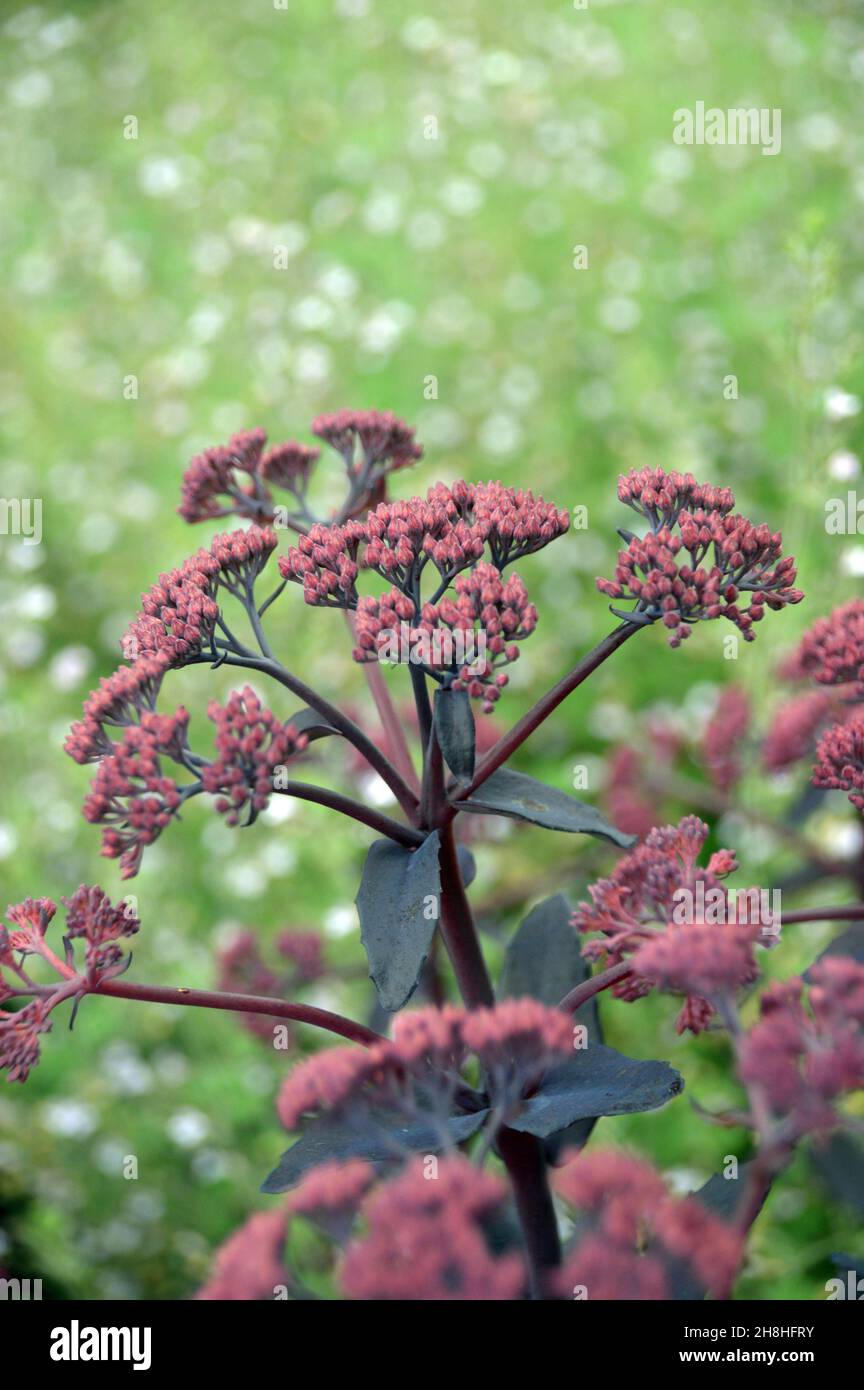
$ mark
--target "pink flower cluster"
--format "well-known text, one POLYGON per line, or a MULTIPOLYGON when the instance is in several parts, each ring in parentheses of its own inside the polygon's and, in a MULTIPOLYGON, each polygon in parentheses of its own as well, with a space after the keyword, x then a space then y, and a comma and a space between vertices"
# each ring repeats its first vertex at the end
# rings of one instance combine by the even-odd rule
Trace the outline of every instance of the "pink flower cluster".
POLYGON ((144 848, 154 842, 190 797, 206 792, 217 797, 215 810, 226 816, 228 825, 237 825, 246 806, 252 819, 265 807, 274 789, 274 779, 289 759, 306 749, 307 737, 277 719, 249 687, 231 693, 225 706, 211 700, 207 712, 216 725, 216 757, 211 762, 192 753, 188 743, 189 713, 180 706, 173 715, 163 715, 148 707, 155 697, 161 667, 157 657, 146 657, 114 674, 85 705, 85 718, 70 732, 66 749, 82 763, 99 758, 97 770, 83 809, 86 820, 103 826, 102 855, 119 859, 123 878, 137 874, 144 848), (196 780, 181 785, 162 768, 165 757, 191 773, 196 780), (105 728, 116 726, 123 730, 120 740, 109 739, 105 728))
POLYGON ((748 641, 754 639, 753 625, 762 619, 766 606, 776 610, 800 601, 804 594, 792 587, 796 576, 793 558, 782 556, 782 537, 764 525, 757 526, 742 516, 729 514, 735 500, 729 489, 702 488, 689 476, 644 469, 621 480, 618 496, 651 521, 652 528, 643 539, 626 532, 627 548, 619 552, 614 580, 597 579, 597 589, 616 600, 634 600, 635 608, 618 616, 643 624, 661 620, 670 631, 669 645, 677 646, 689 636, 695 622, 723 617, 731 621, 748 641), (695 498, 693 511, 682 508, 689 493, 695 498), (740 604, 745 593, 751 595, 746 609, 740 604), (683 549, 688 562, 680 563, 683 549))
MULTIPOLYGON (((234 435, 227 445, 208 449, 193 458, 183 477, 179 514, 190 524, 234 514, 261 523, 272 524, 281 512, 273 488, 284 489, 293 498, 290 512, 285 507, 285 523, 302 530, 311 519, 306 497, 313 472, 320 457, 320 449, 291 440, 264 451, 267 438, 265 430, 258 428, 234 435)), ((362 511, 382 498, 384 478, 392 472, 410 465, 422 456, 422 447, 414 441, 414 429, 387 412, 345 410, 313 420, 312 432, 342 455, 350 488, 341 514, 346 517, 362 511)))
MULTIPOLYGON (((24 1082, 40 1057, 40 1036, 51 1030, 51 1021, 48 1015, 48 1005, 45 1000, 37 997, 16 1011, 8 1011, 0 1008, 0 1070, 6 1070, 9 1082, 24 1082)), ((8 997, 7 993, 1 992, 0 1000, 8 997)))
POLYGON ((619 477, 617 491, 619 500, 645 518, 654 532, 674 526, 683 512, 690 514, 701 511, 725 515, 734 510, 735 498, 732 489, 698 484, 692 474, 683 474, 677 471, 666 472, 660 468, 642 467, 619 477))
POLYGON ((291 1213, 323 1221, 334 1218, 351 1218, 375 1180, 375 1169, 365 1159, 331 1160, 308 1170, 288 1198, 287 1208, 291 1213))
POLYGON ((233 435, 227 446, 211 447, 193 458, 183 478, 179 514, 189 523, 216 519, 233 513, 257 521, 273 522, 275 503, 268 484, 272 483, 289 491, 302 501, 313 468, 321 451, 293 441, 279 444, 265 454, 266 432, 259 428, 233 435), (245 475, 248 481, 240 482, 238 474, 245 475))
POLYGON ((5 915, 8 922, 13 924, 12 929, 0 937, 0 963, 10 964, 9 951, 13 950, 27 954, 39 952, 47 929, 56 914, 56 904, 49 898, 34 899, 28 897, 20 903, 8 906, 5 915), (4 952, 7 958, 4 963, 4 952))
POLYGON ((321 416, 312 421, 311 432, 342 455, 349 478, 361 479, 368 490, 384 475, 411 465, 422 457, 424 448, 415 441, 415 429, 391 413, 373 410, 359 411, 345 409, 321 416))
POLYGON ((282 1085, 277 1106, 280 1119, 287 1130, 296 1129, 304 1116, 324 1111, 344 1111, 376 1105, 413 1113, 418 1082, 433 1110, 445 1117, 462 1082, 460 1072, 469 1054, 476 1056, 486 1072, 491 1102, 503 1106, 514 1106, 550 1064, 571 1053, 574 1040, 570 1017, 527 998, 503 1001, 492 1008, 470 1012, 455 1006, 424 1009, 402 1015, 396 1021, 393 1041, 384 1041, 360 1052, 356 1047, 335 1047, 315 1055, 298 1065, 282 1085))
POLYGON ((823 685, 851 685, 856 699, 864 698, 864 599, 854 598, 833 611, 829 616, 818 619, 804 635, 795 654, 795 673, 808 675, 823 685))
POLYGON ((687 816, 676 826, 658 827, 618 863, 611 876, 591 886, 591 903, 579 903, 571 920, 579 931, 600 933, 582 949, 588 959, 602 958, 612 965, 628 961, 633 971, 612 987, 615 995, 630 1002, 655 989, 687 996, 677 1022, 678 1031, 703 1031, 715 1011, 716 998, 756 979, 755 944, 777 930, 769 915, 764 914, 761 894, 754 905, 752 890, 733 905, 721 880, 737 867, 734 856, 724 849, 713 854, 706 869, 697 864, 709 827, 695 816, 687 816))
POLYGON ((808 691, 794 696, 782 703, 776 711, 762 744, 762 764, 767 772, 781 772, 805 758, 812 756, 813 747, 818 731, 832 716, 836 709, 835 701, 827 691, 808 691))
POLYGON ((168 652, 160 651, 142 656, 130 666, 122 666, 109 677, 101 679, 99 688, 90 694, 84 704, 82 720, 73 725, 64 745, 65 751, 76 761, 82 764, 96 761, 112 751, 113 743, 105 732, 105 726, 122 727, 139 722, 143 712, 154 712, 162 680, 171 663, 168 652))
POLYGON ((128 901, 115 906, 99 886, 81 885, 71 897, 62 899, 66 912, 66 937, 71 940, 82 938, 86 943, 86 963, 88 976, 92 981, 109 977, 125 960, 118 941, 136 934, 140 928, 140 921, 128 901))
POLYGON ((173 716, 147 711, 142 713, 140 722, 126 726, 122 739, 111 744, 111 751, 102 757, 82 811, 90 823, 104 825, 101 853, 106 857, 119 859, 122 878, 129 878, 137 874, 144 848, 154 842, 179 811, 185 794, 172 777, 166 776, 161 765, 164 757, 181 762, 187 749, 188 712, 180 706, 173 716))
POLYGON ((275 1298, 289 1283, 283 1256, 288 1224, 287 1210, 280 1210, 256 1213, 224 1243, 217 1253, 213 1275, 196 1295, 197 1299, 207 1301, 261 1301, 275 1298))
POLYGON ((864 812, 864 718, 856 716, 843 723, 832 725, 822 736, 817 746, 816 759, 812 780, 817 787, 847 791, 851 803, 860 811, 864 812))
POLYGON ((745 1036, 740 1047, 739 1072, 743 1083, 759 1089, 773 1113, 786 1119, 793 1138, 810 1131, 833 1129, 841 1120, 835 1105, 840 1096, 864 1087, 864 965, 847 956, 829 954, 809 969, 810 993, 806 999, 801 978, 770 986, 761 999, 761 1019, 745 1036))
POLYGON ((219 610, 213 597, 214 580, 218 567, 207 552, 200 551, 176 569, 160 576, 159 580, 142 598, 142 611, 129 627, 121 640, 122 655, 133 661, 145 654, 166 654, 172 666, 181 666, 210 646, 219 610))
POLYGON ((420 665, 425 671, 449 677, 452 689, 466 690, 471 697, 484 700, 484 712, 490 714, 509 678, 499 667, 519 659, 519 642, 531 635, 537 624, 537 609, 530 603, 523 581, 515 573, 505 580, 493 564, 478 564, 475 568, 457 576, 454 583, 455 598, 445 596, 436 604, 426 603, 415 623, 415 605, 395 587, 379 598, 362 596, 357 603, 355 660, 362 662, 386 660, 420 665))
POLYGON ((701 753, 704 764, 715 787, 724 795, 728 795, 740 780, 745 753, 744 742, 750 726, 750 703, 745 693, 739 686, 731 685, 722 691, 713 714, 703 734, 701 753))
POLYGON ((215 596, 220 583, 231 589, 235 581, 251 583, 262 570, 277 544, 277 538, 273 530, 252 527, 215 537, 209 550, 201 549, 176 569, 160 576, 159 580, 142 598, 142 610, 127 630, 121 642, 124 657, 133 661, 146 654, 167 655, 171 666, 181 666, 198 657, 212 645, 219 609, 215 596))
POLYGON ((65 963, 59 961, 45 940, 46 930, 56 914, 56 905, 51 899, 30 899, 8 906, 4 915, 10 926, 0 924, 0 1005, 14 999, 30 996, 27 1003, 15 1010, 0 1009, 0 1070, 6 1070, 9 1081, 25 1081, 40 1057, 40 1037, 51 1030, 51 1011, 63 1000, 91 989, 126 968, 119 941, 138 932, 140 923, 128 904, 114 905, 100 888, 81 885, 71 898, 62 900, 66 910, 65 963), (22 964, 28 955, 40 955, 59 977, 54 985, 37 985, 22 964), (75 974, 73 967, 74 953, 72 943, 79 938, 85 941, 85 974, 75 974))
POLYGON ((237 826, 242 810, 248 805, 251 819, 265 808, 273 791, 274 775, 292 757, 305 749, 309 740, 291 725, 284 724, 263 706, 251 687, 247 686, 241 692, 233 691, 224 707, 214 700, 208 704, 208 715, 216 726, 216 759, 201 770, 203 790, 217 796, 216 811, 225 815, 228 825, 237 826))
POLYGON ((672 1297, 667 1281, 670 1260, 685 1262, 704 1289, 721 1294, 733 1278, 742 1257, 742 1240, 736 1229, 714 1216, 694 1198, 670 1198, 660 1175, 647 1163, 611 1149, 585 1152, 557 1172, 554 1185, 559 1194, 582 1213, 587 1227, 557 1277, 561 1297, 586 1297, 590 1300, 660 1300, 672 1297))
POLYGON ((483 1221, 504 1205, 508 1192, 502 1180, 479 1169, 458 1154, 427 1164, 414 1159, 397 1176, 378 1188, 361 1208, 367 1223, 367 1233, 348 1246, 340 1272, 341 1287, 349 1298, 366 1300, 483 1301, 513 1300, 520 1297, 527 1279, 520 1254, 493 1255, 484 1232, 483 1221))
POLYGON ((533 633, 538 616, 518 576, 503 580, 502 570, 516 559, 539 549, 567 531, 569 515, 527 491, 504 488, 500 483, 473 485, 461 482, 449 487, 439 484, 429 490, 425 499, 380 504, 362 522, 350 521, 340 526, 313 526, 279 562, 282 576, 302 584, 307 604, 356 609, 357 644, 353 655, 357 661, 412 661, 429 674, 483 699, 488 713, 508 678, 495 669, 516 659, 519 641, 533 633), (356 581, 362 570, 373 570, 392 586, 380 596, 359 596, 356 581), (423 572, 430 563, 441 579, 428 601, 420 596, 423 572))

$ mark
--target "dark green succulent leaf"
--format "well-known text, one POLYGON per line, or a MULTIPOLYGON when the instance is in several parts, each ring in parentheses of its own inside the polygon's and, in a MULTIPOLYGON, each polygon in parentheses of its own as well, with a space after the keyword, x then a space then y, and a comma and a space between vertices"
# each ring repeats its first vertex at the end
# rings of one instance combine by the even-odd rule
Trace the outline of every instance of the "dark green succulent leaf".
POLYGON ((341 736, 339 730, 332 725, 317 711, 305 706, 293 714, 286 722, 293 726, 297 732, 305 734, 309 742, 328 736, 341 736))
POLYGON ((399 1010, 413 994, 429 951, 440 911, 439 835, 436 830, 430 834, 417 849, 411 850, 389 840, 376 840, 369 848, 356 901, 360 921, 362 942, 368 959, 370 976, 374 983, 382 1006, 391 1013, 399 1010))
POLYGON ((450 689, 437 689, 433 708, 436 734, 445 762, 457 780, 461 782, 469 782, 474 775, 476 738, 474 717, 469 696, 466 691, 458 691, 450 689))
POLYGON ((280 1193, 295 1185, 307 1171, 327 1161, 363 1158, 377 1167, 400 1163, 409 1152, 436 1153, 446 1146, 445 1137, 454 1146, 462 1143, 478 1131, 489 1112, 484 1108, 474 1113, 452 1115, 447 1122, 448 1136, 443 1135, 438 1128, 422 1121, 407 1124, 398 1116, 382 1111, 359 1124, 330 1116, 311 1120, 305 1127, 301 1138, 283 1154, 278 1165, 267 1177, 261 1187, 263 1193, 280 1193))
POLYGON ((811 1161, 835 1199, 849 1206, 860 1217, 864 1217, 864 1145, 851 1135, 841 1131, 830 1136, 822 1142, 814 1139, 809 1148, 811 1161))
MULTIPOLYGON (((750 1163, 744 1163, 739 1164, 736 1177, 715 1174, 692 1196, 719 1219, 730 1224, 735 1221, 747 1198, 750 1163)), ((707 1293, 706 1287, 696 1276, 689 1264, 684 1260, 671 1257, 660 1252, 665 1266, 670 1299, 678 1301, 703 1301, 707 1293)), ((759 1209, 768 1195, 766 1191, 759 1209)))
POLYGON ((490 776, 472 796, 457 803, 462 811, 500 815, 532 823, 550 829, 573 833, 586 833, 606 839, 621 848, 628 848, 636 843, 636 837, 624 833, 608 822, 598 809, 540 781, 507 768, 501 768, 490 776))
MULTIPOLYGON (((508 945, 500 985, 500 994, 512 997, 529 995, 552 1007, 573 988, 588 977, 591 969, 581 953, 579 936, 571 924, 571 904, 562 893, 539 903, 524 920, 508 945)), ((547 1161, 555 1166, 564 1153, 585 1145, 596 1122, 594 1116, 579 1120, 544 1140, 547 1161)), ((603 1042, 597 1000, 593 997, 574 1014, 574 1021, 586 1027, 589 1044, 603 1042)))
POLYGON ((558 894, 536 905, 522 923, 508 944, 500 984, 500 993, 508 997, 530 996, 553 1007, 576 985, 587 977, 588 967, 581 954, 579 935, 570 923, 572 908, 564 894, 558 894))
POLYGON ((557 1133, 578 1121, 589 1118, 647 1111, 657 1108, 683 1091, 684 1083, 679 1073, 663 1061, 633 1059, 599 1043, 589 1044, 586 1048, 575 1052, 573 1058, 548 1070, 534 1094, 525 1101, 518 1116, 509 1121, 510 1127, 545 1138, 557 1133))
POLYGON ((469 887, 476 877, 477 868, 475 859, 470 850, 464 845, 457 846, 457 855, 464 886, 469 887))

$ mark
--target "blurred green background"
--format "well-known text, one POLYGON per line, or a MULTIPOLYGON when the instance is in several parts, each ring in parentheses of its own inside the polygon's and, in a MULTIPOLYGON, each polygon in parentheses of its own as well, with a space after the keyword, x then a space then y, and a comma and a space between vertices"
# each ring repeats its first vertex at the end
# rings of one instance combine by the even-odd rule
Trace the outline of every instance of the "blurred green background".
MULTIPOLYGON (((797 0, 696 3, 443 0, 429 7, 385 0, 207 0, 9 5, 0 18, 3 496, 43 499, 43 544, 0 536, 0 888, 3 904, 99 881, 114 898, 125 890, 79 810, 90 776, 60 751, 86 692, 118 664, 117 642, 146 586, 210 536, 176 516, 181 472, 193 452, 260 423, 274 440, 307 434, 312 415, 344 406, 389 408, 417 425, 427 457, 393 489, 406 496, 438 479, 499 477, 588 510, 589 525, 520 566, 542 617, 499 710, 510 721, 611 624, 593 578, 614 565, 617 472, 641 464, 692 469, 701 480, 734 486, 741 511, 783 530, 808 601, 764 621, 757 642, 728 662, 715 624, 672 653, 658 630, 635 639, 543 729, 518 764, 566 789, 576 762, 589 766, 589 795, 602 796, 602 754, 636 716, 659 705, 695 729, 722 683, 741 681, 768 722, 778 657, 817 614, 859 590, 864 554, 860 538, 825 535, 824 500, 856 486, 860 445, 864 28, 860 6, 797 0), (771 159, 750 147, 674 145, 672 112, 697 103, 782 109, 782 152, 771 159), (574 247, 587 247, 588 268, 574 268, 574 247)), ((52 1297, 185 1298, 203 1280, 215 1245, 263 1200, 256 1188, 284 1146, 272 1102, 290 1060, 262 1046, 226 1015, 88 999, 70 1036, 59 1020, 29 1084, 0 1092, 0 1266, 41 1278, 52 1297), (123 1156, 138 1157, 138 1181, 123 1180, 123 1156)), ((145 926, 135 944, 134 978, 202 986, 215 983, 214 949, 243 924, 269 942, 285 926, 320 928, 335 976, 305 997, 363 1015, 371 1009, 352 904, 368 837, 310 806, 232 833, 200 802, 151 850, 131 884, 145 926)), ((606 1003, 607 1040, 637 1056, 669 1056, 685 1075, 689 1093, 661 1113, 602 1123, 596 1135, 650 1155, 684 1189, 700 1184, 744 1138, 703 1124, 687 1095, 714 1109, 736 1098, 722 1039, 677 1040, 671 1002, 606 1003)), ((802 1157, 758 1226, 741 1295, 760 1298, 823 1298, 831 1250, 859 1249, 850 1212, 830 1202, 802 1157)), ((529 903, 562 886, 576 892, 615 861, 602 847, 498 822, 496 839, 479 847, 474 898, 511 897, 495 924, 504 937, 519 918, 519 882, 529 903)), ((328 693, 367 708, 339 615, 310 613, 292 589, 271 613, 270 633, 282 660, 328 693)), ((719 828, 743 859, 742 881, 770 884, 795 863, 773 838, 734 822, 719 828)), ((164 700, 188 705, 201 734, 207 698, 231 688, 226 676, 197 669, 170 677, 164 700)), ((771 973, 793 974, 832 932, 802 927, 771 956, 771 973)), ((824 847, 852 852, 857 823, 844 803, 825 811, 812 831, 824 847)), ((321 755, 320 776, 346 783, 338 752, 321 755)), ((782 798, 754 775, 746 791, 761 807, 782 798)))

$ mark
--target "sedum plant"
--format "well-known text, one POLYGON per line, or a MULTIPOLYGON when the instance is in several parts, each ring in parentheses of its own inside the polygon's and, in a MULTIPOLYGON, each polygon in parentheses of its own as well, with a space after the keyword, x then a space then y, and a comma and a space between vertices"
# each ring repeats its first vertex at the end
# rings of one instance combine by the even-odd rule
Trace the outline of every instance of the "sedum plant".
MULTIPOLYGON (((324 970, 315 933, 285 932, 274 972, 249 932, 223 953, 219 991, 154 986, 127 979, 127 943, 141 925, 127 903, 113 904, 99 887, 82 886, 63 902, 66 929, 55 928, 56 904, 36 898, 9 907, 0 935, 0 1059, 11 1081, 25 1081, 60 1005, 74 1009, 86 994, 234 1011, 265 1039, 273 1024, 319 1028, 342 1040, 310 1055, 284 1077, 276 1110, 292 1142, 262 1186, 273 1199, 220 1248, 203 1299, 311 1298, 289 1256, 292 1223, 312 1220, 331 1244, 334 1285, 347 1299, 687 1299, 731 1296, 754 1220, 801 1140, 855 1136, 844 1101, 864 1075, 864 970, 853 934, 797 978, 764 988, 756 1022, 742 1024, 738 1002, 760 985, 762 953, 776 946, 782 924, 759 895, 731 891, 737 859, 727 848, 705 853, 709 825, 691 812, 668 824, 647 823, 634 750, 611 779, 620 819, 512 768, 510 760, 555 710, 631 639, 658 623, 677 648, 697 623, 724 619, 749 643, 765 615, 802 599, 780 535, 735 513, 732 490, 700 485, 689 475, 636 469, 617 484, 639 532, 624 530, 614 578, 597 580, 618 622, 511 727, 497 730, 511 667, 539 619, 515 564, 568 535, 569 515, 541 497, 494 482, 439 484, 405 502, 387 500, 388 479, 421 456, 411 428, 388 413, 344 411, 315 420, 312 432, 342 460, 345 499, 328 519, 311 512, 308 492, 321 451, 294 441, 267 450, 264 431, 251 431, 194 458, 183 480, 181 515, 192 524, 235 515, 247 524, 217 537, 151 586, 122 642, 123 662, 88 699, 65 749, 95 772, 83 814, 102 831, 102 852, 133 878, 148 847, 202 795, 231 826, 250 826, 275 795, 316 802, 373 835, 356 897, 359 929, 378 1003, 378 1028, 286 997, 324 970), (705 1118, 752 1129, 754 1153, 733 1182, 716 1175, 700 1192, 676 1196, 644 1160, 591 1144, 595 1119, 679 1104, 684 1081, 668 1061, 630 1059, 604 1044, 597 1004, 602 991, 631 1004, 653 992, 678 997, 678 1031, 727 1030, 743 1098, 737 1111, 705 1118), (502 975, 491 979, 469 895, 476 868, 468 844, 485 817, 502 817, 601 840, 618 860, 578 906, 557 895, 539 900, 508 945, 502 975), (310 606, 344 611, 346 648, 364 668, 382 727, 370 732, 285 662, 279 612, 301 596, 310 606), (238 668, 238 689, 206 708, 210 731, 165 701, 174 669, 195 665, 238 668), (326 738, 351 749, 347 791, 309 781, 310 745, 326 738), (357 764, 377 773, 392 799, 388 811, 355 795, 357 764), (261 701, 266 681, 296 699, 296 713, 283 720, 261 701), (406 666, 408 709, 382 679, 381 661, 406 666), (431 970, 440 940, 451 973, 431 970), (280 530, 291 530, 295 542, 277 556, 280 530), (435 1003, 415 1006, 431 978, 435 1003)), ((798 663, 829 687, 863 680, 864 631, 859 610, 815 627, 798 663)), ((817 785, 846 788, 859 807, 864 783, 860 729, 844 710, 820 743, 817 785)), ((706 761, 725 797, 736 780, 736 745, 746 713, 734 691, 706 739, 706 761)), ((838 710, 826 688, 818 707, 786 719, 787 742, 838 710)), ((830 916, 832 910, 808 909, 797 921, 830 916)))

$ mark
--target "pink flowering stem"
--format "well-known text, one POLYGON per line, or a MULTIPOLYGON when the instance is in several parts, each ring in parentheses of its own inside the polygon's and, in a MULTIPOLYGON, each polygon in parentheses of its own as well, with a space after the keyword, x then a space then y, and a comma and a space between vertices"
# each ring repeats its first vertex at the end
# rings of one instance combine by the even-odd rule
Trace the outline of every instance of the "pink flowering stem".
POLYGON ((288 689, 307 705, 313 708, 356 747, 390 788, 409 820, 415 821, 418 804, 417 798, 391 763, 359 726, 338 708, 275 660, 257 656, 243 649, 240 655, 225 655, 223 664, 257 670, 270 676, 288 689))
POLYGON ((313 1006, 251 995, 143 984, 115 979, 98 983, 87 992, 116 998, 264 1015, 304 1023, 321 1028, 365 1046, 370 1046, 383 1040, 381 1035, 353 1020, 313 1006))
POLYGON ((454 800, 454 805, 470 796, 500 767, 509 760, 512 755, 567 697, 631 636, 641 629, 641 625, 624 621, 610 633, 544 696, 494 745, 476 767, 474 777, 468 786, 460 789, 454 800))
POLYGON ((422 843, 425 837, 423 833, 333 790, 299 781, 288 781, 274 790, 278 793, 322 805, 364 824, 379 833, 409 848, 413 848, 422 843))
POLYGON ((632 973, 632 968, 629 962, 625 961, 612 966, 580 983, 564 996, 557 1006, 562 1011, 574 1013, 585 1003, 596 995, 632 973))

